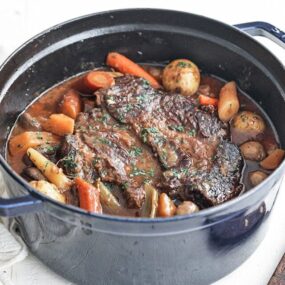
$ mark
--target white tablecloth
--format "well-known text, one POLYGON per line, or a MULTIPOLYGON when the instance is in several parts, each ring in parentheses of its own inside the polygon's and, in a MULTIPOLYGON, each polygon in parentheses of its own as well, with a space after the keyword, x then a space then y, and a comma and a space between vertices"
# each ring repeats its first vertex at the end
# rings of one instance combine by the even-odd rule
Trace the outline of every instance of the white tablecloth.
MULTIPOLYGON (((118 1, 91 1, 83 0, 74 2, 65 0, 59 1, 13 0, 0 2, 0 63, 4 60, 15 48, 35 34, 50 26, 74 17, 99 11, 124 8, 144 7, 172 9, 186 11, 207 16, 231 24, 260 20, 272 23, 285 31, 285 25, 284 16, 285 0, 257 1, 204 1, 178 0, 170 2, 159 0, 131 1, 122 0, 118 1)), ((217 285, 266 285, 285 250, 285 186, 284 182, 272 214, 270 227, 266 237, 254 254, 242 265, 236 271, 214 284, 217 285)), ((30 254, 27 258, 5 269, 0 269, 0 284, 11 285, 60 285, 72 284, 56 275, 30 254)), ((265 45, 285 63, 285 51, 273 43, 261 38, 261 42, 265 45)), ((4 234, 0 229, 0 248, 4 238, 4 234)))

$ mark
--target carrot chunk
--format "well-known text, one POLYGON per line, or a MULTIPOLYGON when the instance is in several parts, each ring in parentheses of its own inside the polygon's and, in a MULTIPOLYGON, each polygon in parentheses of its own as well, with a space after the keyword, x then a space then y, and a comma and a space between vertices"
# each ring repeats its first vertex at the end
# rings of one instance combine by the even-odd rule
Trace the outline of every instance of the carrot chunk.
POLYGON ((73 119, 63 114, 52 114, 47 121, 45 125, 45 128, 51 132, 55 134, 60 136, 64 136, 70 134, 72 134, 74 130, 74 125, 75 123, 73 119))
POLYGON ((88 211, 98 213, 102 213, 102 207, 100 201, 100 190, 87 182, 81 178, 80 179, 79 177, 75 179, 75 183, 78 190, 79 196, 80 208, 84 209, 88 211))
POLYGON ((36 147, 40 145, 47 144, 55 145, 60 143, 59 137, 56 136, 48 132, 35 132, 27 131, 22 133, 11 138, 9 142, 9 150, 11 155, 14 155, 22 153, 24 154, 27 150, 28 148, 32 147, 36 147))
POLYGON ((108 88, 115 84, 114 78, 109 72, 99 71, 91 71, 85 76, 84 81, 87 87, 93 91, 94 91, 100 88, 108 88))
POLYGON ((125 74, 130 74, 139 77, 141 77, 148 81, 153 88, 159 88, 161 87, 157 80, 137 64, 129 59, 123 55, 116 52, 110 52, 107 57, 107 65, 111 66, 112 67, 125 74))
POLYGON ((204 95, 199 95, 199 103, 202 105, 210 105, 217 106, 218 104, 218 99, 209 97, 204 95))
POLYGON ((79 93, 76 91, 71 89, 65 94, 64 94, 60 107, 60 112, 72 118, 72 119, 76 119, 76 118, 81 111, 81 102, 79 93))

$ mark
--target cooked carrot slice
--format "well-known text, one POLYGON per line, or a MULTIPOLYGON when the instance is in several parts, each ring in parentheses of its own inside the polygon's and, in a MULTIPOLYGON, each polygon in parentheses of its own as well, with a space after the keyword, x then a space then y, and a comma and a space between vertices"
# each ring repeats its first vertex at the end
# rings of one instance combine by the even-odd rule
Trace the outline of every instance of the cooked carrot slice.
POLYGON ((45 128, 46 129, 55 134, 61 136, 66 136, 64 135, 72 134, 74 130, 74 125, 75 123, 73 119, 63 114, 52 114, 47 121, 44 126, 45 128))
POLYGON ((144 78, 146 80, 150 83, 153 88, 159 88, 161 87, 157 80, 137 64, 129 59, 123 55, 116 52, 110 52, 107 57, 107 65, 108 65, 112 67, 125 74, 130 74, 135 76, 144 78))
POLYGON ((218 104, 218 99, 209 97, 204 95, 199 95, 199 103, 202 105, 210 105, 217 106, 218 104))
POLYGON ((100 201, 100 190, 87 182, 81 178, 80 179, 79 177, 75 179, 75 183, 77 187, 79 195, 80 208, 84 209, 88 211, 98 213, 102 213, 102 207, 100 201))
POLYGON ((108 88, 115 84, 114 78, 109 72, 99 71, 91 71, 85 76, 84 81, 87 87, 90 89, 94 91, 100 88, 108 88))
POLYGON ((78 92, 72 89, 65 94, 64 94, 60 107, 60 112, 72 118, 72 119, 76 119, 77 115, 80 113, 81 109, 81 103, 80 96, 78 92))
POLYGON ((60 139, 56 136, 51 133, 47 132, 35 132, 27 131, 15 136, 10 139, 9 144, 9 150, 11 155, 15 155, 21 153, 25 153, 29 147, 36 147, 40 145, 47 144, 58 144, 60 143, 60 139))

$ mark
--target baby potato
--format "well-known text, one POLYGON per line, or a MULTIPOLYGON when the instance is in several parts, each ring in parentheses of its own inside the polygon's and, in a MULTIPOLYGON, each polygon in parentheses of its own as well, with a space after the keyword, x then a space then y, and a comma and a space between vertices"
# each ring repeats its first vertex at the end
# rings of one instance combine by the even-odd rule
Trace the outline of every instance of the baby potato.
POLYGON ((199 207, 194 203, 190 201, 184 201, 184 202, 180 204, 177 208, 176 213, 176 215, 184 215, 191 214, 195 212, 197 212, 199 211, 199 207))
POLYGON ((249 178, 252 185, 253 186, 255 186, 259 184, 268 177, 268 174, 267 174, 262 171, 256 170, 258 171, 254 171, 250 173, 249 174, 249 178))
POLYGON ((254 141, 248 141, 250 142, 246 142, 241 145, 240 148, 242 154, 245 159, 256 161, 260 161, 265 158, 266 154, 266 153, 263 146, 260 142, 254 141))
POLYGON ((174 91, 179 92, 183 95, 188 96, 195 94, 199 87, 200 81, 200 72, 198 68, 192 61, 185 59, 176 59, 170 63, 164 68, 162 76, 162 81, 164 88, 168 91, 174 91))
POLYGON ((242 133, 250 133, 256 135, 263 133, 265 129, 265 123, 263 119, 258 115, 252 112, 248 111, 242 111, 235 116, 233 122, 233 128, 242 133))

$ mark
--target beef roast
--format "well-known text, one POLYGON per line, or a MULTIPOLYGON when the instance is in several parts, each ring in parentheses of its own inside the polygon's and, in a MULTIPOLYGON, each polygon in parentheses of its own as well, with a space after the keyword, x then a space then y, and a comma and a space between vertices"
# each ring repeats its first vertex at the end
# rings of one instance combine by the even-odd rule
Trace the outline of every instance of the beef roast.
POLYGON ((97 92, 97 96, 101 96, 109 113, 120 122, 129 125, 142 142, 150 146, 164 168, 163 178, 160 184, 161 190, 176 194, 183 199, 192 199, 197 203, 206 207, 219 204, 239 194, 241 187, 239 183, 241 170, 243 162, 238 148, 228 140, 228 126, 219 120, 215 109, 211 107, 200 107, 197 101, 191 97, 186 97, 179 94, 172 94, 154 89, 143 79, 130 76, 125 76, 116 79, 116 83, 113 87, 97 92))
POLYGON ((75 174, 85 179, 90 182, 94 182, 97 177, 100 177, 102 181, 109 182, 119 185, 124 189, 129 208, 140 208, 144 202, 145 194, 143 186, 146 181, 156 185, 161 177, 161 172, 159 163, 155 160, 147 146, 143 145, 128 127, 115 121, 104 109, 98 108, 94 108, 90 112, 82 113, 76 119, 75 134, 66 137, 62 150, 64 157, 61 162, 65 171, 71 175, 75 174))

